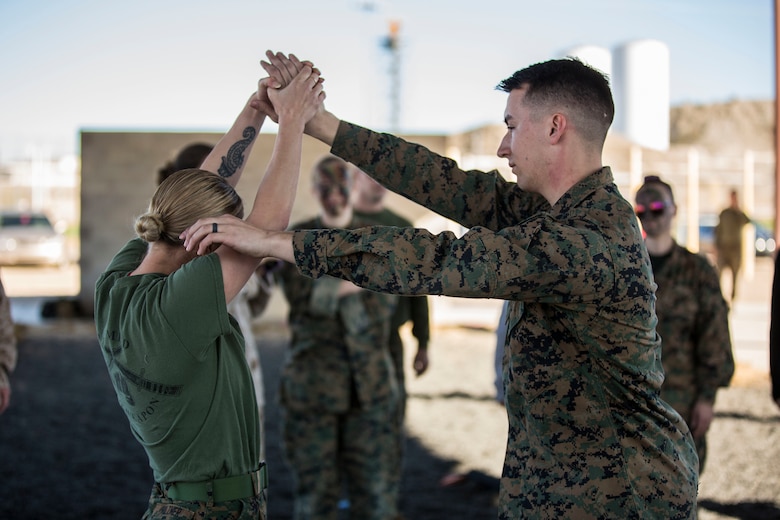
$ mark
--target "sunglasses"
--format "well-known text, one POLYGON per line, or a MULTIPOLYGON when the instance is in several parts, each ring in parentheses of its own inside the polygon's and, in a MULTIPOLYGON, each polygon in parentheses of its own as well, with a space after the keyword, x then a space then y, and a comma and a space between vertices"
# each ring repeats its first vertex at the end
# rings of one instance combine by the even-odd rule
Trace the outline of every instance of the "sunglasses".
POLYGON ((641 204, 637 204, 635 208, 635 212, 637 216, 641 219, 645 218, 649 216, 655 217, 659 217, 664 214, 665 210, 668 206, 665 202, 661 201, 655 201, 650 203, 646 206, 641 204))

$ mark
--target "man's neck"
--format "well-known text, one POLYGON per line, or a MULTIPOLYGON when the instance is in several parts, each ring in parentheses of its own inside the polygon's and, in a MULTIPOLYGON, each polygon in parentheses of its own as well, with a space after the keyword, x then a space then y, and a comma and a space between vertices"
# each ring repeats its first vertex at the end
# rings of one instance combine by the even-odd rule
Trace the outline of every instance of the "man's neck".
POLYGON ((579 147, 571 147, 567 151, 563 151, 551 161, 546 187, 540 194, 548 201, 551 206, 555 206, 558 200, 575 185, 590 175, 604 168, 600 151, 584 150, 579 147))
POLYGON ((664 235, 657 237, 646 237, 645 243, 649 254, 653 256, 662 256, 670 252, 673 246, 674 241, 671 235, 664 235))

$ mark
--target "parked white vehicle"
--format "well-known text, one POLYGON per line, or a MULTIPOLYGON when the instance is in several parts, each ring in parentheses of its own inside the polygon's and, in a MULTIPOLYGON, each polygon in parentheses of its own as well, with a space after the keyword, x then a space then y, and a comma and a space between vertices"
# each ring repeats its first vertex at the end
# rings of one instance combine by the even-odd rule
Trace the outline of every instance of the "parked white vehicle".
POLYGON ((1 211, 0 216, 0 265, 8 266, 15 265, 63 265, 68 262, 65 239, 61 233, 57 232, 49 219, 44 213, 19 211, 1 211))

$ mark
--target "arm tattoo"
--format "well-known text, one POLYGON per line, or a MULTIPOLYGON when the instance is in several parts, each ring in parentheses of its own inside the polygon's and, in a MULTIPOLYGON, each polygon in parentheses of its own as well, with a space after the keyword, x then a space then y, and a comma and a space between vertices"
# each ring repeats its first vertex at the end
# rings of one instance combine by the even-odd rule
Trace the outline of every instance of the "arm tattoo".
POLYGON ((230 147, 226 156, 221 157, 221 164, 218 170, 219 175, 226 178, 230 177, 236 173, 243 164, 244 160, 244 152, 256 137, 257 131, 254 127, 249 126, 244 129, 243 134, 244 139, 238 141, 230 147))

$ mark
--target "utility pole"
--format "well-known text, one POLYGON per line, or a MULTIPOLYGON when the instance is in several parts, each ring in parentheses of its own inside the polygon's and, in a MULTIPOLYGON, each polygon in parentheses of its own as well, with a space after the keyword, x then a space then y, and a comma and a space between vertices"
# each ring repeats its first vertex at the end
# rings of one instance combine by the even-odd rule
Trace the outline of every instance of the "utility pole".
POLYGON ((391 132, 398 133, 400 129, 400 56, 399 41, 400 21, 392 19, 389 23, 389 34, 384 40, 382 46, 390 52, 390 67, 389 71, 390 77, 390 128, 391 132))

